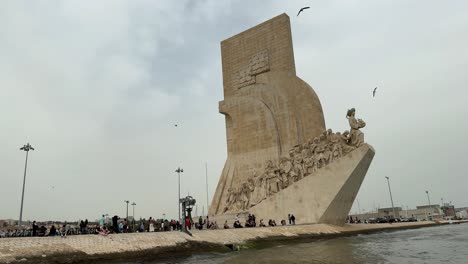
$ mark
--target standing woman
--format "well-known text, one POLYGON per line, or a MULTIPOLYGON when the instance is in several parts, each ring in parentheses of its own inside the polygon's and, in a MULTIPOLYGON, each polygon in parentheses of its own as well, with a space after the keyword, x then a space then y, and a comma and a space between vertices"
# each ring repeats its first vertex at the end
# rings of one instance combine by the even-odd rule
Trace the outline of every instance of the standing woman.
POLYGON ((150 216, 149 223, 149 232, 154 232, 154 226, 155 222, 153 218, 151 217, 150 216))

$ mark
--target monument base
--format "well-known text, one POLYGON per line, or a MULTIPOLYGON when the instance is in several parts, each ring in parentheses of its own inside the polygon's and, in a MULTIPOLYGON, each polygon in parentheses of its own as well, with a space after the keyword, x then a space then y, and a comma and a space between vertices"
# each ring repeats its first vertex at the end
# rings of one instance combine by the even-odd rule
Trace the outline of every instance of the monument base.
MULTIPOLYGON (((374 150, 369 144, 365 144, 317 171, 317 173, 308 176, 294 183, 287 188, 267 198, 258 204, 248 209, 248 213, 255 214, 257 225, 262 218, 267 225, 269 219, 274 219, 279 226, 281 220, 288 220, 288 214, 293 214, 296 219, 296 223, 326 223, 340 226, 344 224, 369 167, 375 154, 374 150)), ((224 215, 214 216, 214 220, 219 224, 223 224, 227 219, 229 226, 232 226, 236 216, 235 212, 224 215)), ((248 214, 243 212, 238 215, 243 225, 248 214)))

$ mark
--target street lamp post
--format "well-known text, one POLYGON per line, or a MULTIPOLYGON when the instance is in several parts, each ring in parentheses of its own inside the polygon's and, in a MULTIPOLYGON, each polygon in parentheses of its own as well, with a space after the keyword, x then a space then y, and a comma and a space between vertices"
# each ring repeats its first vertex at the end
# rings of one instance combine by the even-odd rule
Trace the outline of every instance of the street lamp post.
POLYGON ((429 195, 429 191, 427 190, 425 191, 426 193, 429 205, 429 207, 432 212, 431 211, 431 216, 433 216, 433 213, 435 212, 433 212, 431 204, 429 195))
POLYGON ((179 221, 183 222, 182 221, 181 216, 180 201, 179 203, 181 197, 180 194, 180 173, 184 172, 182 171, 184 170, 179 167, 178 168, 175 172, 179 173, 178 174, 178 199, 179 197, 178 202, 178 217, 179 221))
POLYGON ((128 210, 129 200, 124 200, 124 201, 126 204, 126 218, 128 222, 128 210))
POLYGON ((392 193, 391 194, 391 189, 389 181, 389 177, 387 176, 384 177, 387 179, 387 180, 390 197, 391 201, 392 208, 393 214, 394 219, 396 217, 395 210, 393 202, 392 193))
POLYGON ((133 208, 133 213, 132 217, 133 225, 132 224, 133 228, 133 232, 135 232, 135 207, 136 203, 134 202, 131 204, 133 208))
POLYGON ((28 142, 27 144, 20 148, 20 150, 26 151, 26 155, 24 173, 23 184, 20 211, 19 223, 18 224, 19 228, 21 228, 22 222, 23 203, 24 201, 25 184, 27 168, 28 154, 30 150, 34 150, 34 149, 28 142))

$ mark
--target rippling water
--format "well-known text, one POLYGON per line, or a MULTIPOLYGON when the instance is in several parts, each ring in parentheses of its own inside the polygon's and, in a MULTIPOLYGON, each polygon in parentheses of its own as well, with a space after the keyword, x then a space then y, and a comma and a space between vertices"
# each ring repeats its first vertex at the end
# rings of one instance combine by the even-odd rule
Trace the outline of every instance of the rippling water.
POLYGON ((159 260, 139 262, 126 262, 126 264, 133 264, 142 263, 146 264, 169 263, 183 263, 187 264, 198 263, 208 264, 213 263, 309 263, 418 263, 468 263, 468 224, 459 224, 391 232, 384 232, 367 235, 320 240, 275 242, 255 244, 254 248, 226 253, 212 253, 193 255, 189 257, 169 258, 159 260))

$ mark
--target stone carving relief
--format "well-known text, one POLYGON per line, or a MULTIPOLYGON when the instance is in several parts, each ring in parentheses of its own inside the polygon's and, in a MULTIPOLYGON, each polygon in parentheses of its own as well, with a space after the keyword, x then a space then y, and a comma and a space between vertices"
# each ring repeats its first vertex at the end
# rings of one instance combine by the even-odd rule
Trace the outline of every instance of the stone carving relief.
POLYGON ((228 198, 223 212, 235 212, 244 211, 259 203, 268 197, 284 189, 305 177, 313 176, 320 169, 348 154, 355 149, 364 144, 364 135, 359 129, 365 127, 365 121, 354 118, 355 108, 348 110, 347 116, 351 129, 351 133, 347 130, 342 133, 338 132, 334 133, 331 129, 326 130, 318 137, 309 140, 303 144, 292 147, 289 152, 289 157, 281 157, 276 165, 271 159, 267 161, 263 170, 261 173, 253 172, 247 183, 240 184, 241 186, 228 189, 228 198))
POLYGON ((265 49, 251 56, 248 65, 243 66, 240 70, 236 71, 233 75, 232 82, 233 80, 233 86, 239 89, 240 88, 253 84, 257 81, 255 76, 261 73, 266 72, 270 70, 269 59, 269 55, 267 50, 265 49))
POLYGON ((366 124, 362 119, 356 119, 355 116, 355 108, 352 108, 348 110, 346 117, 348 119, 350 127, 351 127, 350 138, 350 144, 356 147, 358 147, 364 144, 364 134, 358 129, 363 128, 364 128, 366 124))

